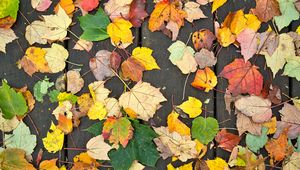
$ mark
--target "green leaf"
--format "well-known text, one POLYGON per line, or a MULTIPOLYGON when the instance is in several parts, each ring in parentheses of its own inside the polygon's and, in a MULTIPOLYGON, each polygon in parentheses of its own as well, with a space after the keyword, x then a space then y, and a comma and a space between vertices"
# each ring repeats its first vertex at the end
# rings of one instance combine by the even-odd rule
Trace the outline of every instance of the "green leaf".
POLYGON ((37 82, 34 86, 33 91, 34 89, 34 97, 35 97, 37 101, 42 102, 43 102, 43 97, 48 93, 48 89, 54 85, 54 83, 53 82, 49 82, 49 78, 45 77, 44 80, 41 80, 37 82))
POLYGON ((219 129, 219 127, 218 123, 216 119, 211 117, 205 118, 201 117, 197 117, 197 118, 193 120, 192 125, 192 137, 197 139, 202 143, 206 145, 207 144, 213 140, 217 133, 219 129))
POLYGON ((294 4, 295 2, 295 0, 278 0, 279 5, 281 13, 281 15, 280 16, 276 16, 274 17, 275 21, 276 24, 279 30, 279 31, 283 28, 289 25, 293 20, 297 20, 299 17, 299 13, 296 9, 294 4))
POLYGON ((264 127, 262 128, 262 132, 261 136, 253 135, 249 133, 246 136, 246 144, 248 148, 252 151, 257 153, 260 149, 264 147, 264 146, 268 140, 267 131, 268 133, 268 128, 264 127))
POLYGON ((61 92, 63 93, 59 93, 59 96, 58 94, 57 99, 59 102, 68 101, 72 102, 74 105, 77 101, 78 97, 75 95, 71 93, 65 92, 61 92))
POLYGON ((137 160, 143 164, 148 166, 155 167, 155 165, 160 156, 159 155, 158 151, 156 150, 156 146, 152 141, 157 135, 149 126, 143 125, 134 120, 132 121, 131 121, 134 128, 134 136, 130 141, 126 148, 121 147, 121 146, 116 150, 111 150, 108 154, 112 162, 112 165, 114 169, 119 170, 128 170, 134 160, 137 160))
POLYGON ((86 131, 94 135, 95 136, 101 135, 103 127, 104 120, 100 120, 102 121, 95 123, 82 131, 86 131))
POLYGON ((26 153, 26 155, 31 155, 33 152, 36 145, 37 140, 35 135, 33 135, 30 133, 30 129, 28 128, 24 122, 20 122, 20 123, 17 127, 13 132, 13 134, 5 134, 5 146, 8 148, 15 148, 24 150, 26 153))
POLYGON ((5 17, 10 16, 15 19, 17 18, 17 13, 19 9, 19 0, 0 0, 0 19, 5 17))
POLYGON ((48 93, 49 99, 51 103, 58 102, 57 96, 60 94, 60 91, 56 90, 52 90, 48 93))
POLYGON ((87 14, 87 15, 79 17, 78 20, 79 18, 80 25, 83 30, 83 33, 80 38, 90 41, 100 41, 108 38, 109 37, 107 33, 106 28, 110 22, 109 18, 108 17, 105 13, 102 8, 99 8, 96 14, 94 15, 87 14))
POLYGON ((296 78, 299 82, 300 80, 300 57, 298 56, 288 56, 290 57, 286 57, 287 64, 285 66, 284 70, 283 75, 285 75, 296 78))
POLYGON ((2 110, 3 116, 6 119, 11 119, 16 115, 22 116, 23 115, 27 112, 28 108, 27 104, 25 99, 21 93, 18 93, 7 84, 7 82, 3 81, 2 80, 2 85, 0 88, 0 109, 2 110))
POLYGON ((171 53, 169 57, 169 60, 174 64, 177 62, 175 61, 182 60, 183 57, 185 52, 187 51, 191 53, 193 56, 195 52, 194 49, 189 46, 185 46, 187 45, 181 41, 177 40, 179 41, 174 42, 168 49, 169 52, 171 53))

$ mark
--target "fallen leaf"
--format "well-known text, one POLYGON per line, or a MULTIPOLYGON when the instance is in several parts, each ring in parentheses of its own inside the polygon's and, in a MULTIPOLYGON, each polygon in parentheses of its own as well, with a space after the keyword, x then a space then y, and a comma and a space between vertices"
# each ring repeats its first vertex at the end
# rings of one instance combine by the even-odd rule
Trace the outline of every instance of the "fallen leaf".
POLYGON ((148 15, 148 14, 145 9, 146 5, 146 0, 133 0, 131 4, 130 5, 129 16, 129 20, 133 26, 134 27, 141 27, 142 24, 144 20, 148 15))
POLYGON ((286 164, 284 164, 282 169, 284 170, 288 170, 297 169, 300 167, 298 165, 300 164, 299 159, 300 161, 300 153, 298 152, 294 152, 289 159, 288 159, 286 164))
POLYGON ((112 147, 106 143, 105 143, 103 138, 102 135, 98 135, 98 136, 92 138, 87 142, 86 146, 87 150, 87 154, 91 157, 98 160, 110 160, 108 156, 108 152, 112 149, 112 147))
POLYGON ((194 119, 192 123, 192 137, 197 139, 198 140, 202 143, 206 145, 214 139, 219 130, 219 125, 216 119, 211 117, 203 118, 205 117, 198 117, 194 119))
POLYGON ((96 81, 88 85, 89 90, 94 101, 94 102, 98 101, 99 102, 105 103, 105 99, 107 99, 110 92, 111 91, 104 87, 104 85, 105 81, 96 81))
POLYGON ((25 158, 25 151, 24 151, 20 149, 4 149, 0 154, 0 162, 2 162, 2 164, 0 166, 1 169, 6 170, 25 170, 23 169, 30 170, 36 170, 33 165, 28 162, 25 158))
POLYGON ((231 28, 226 27, 222 28, 219 28, 217 32, 217 37, 218 41, 223 47, 227 47, 231 44, 235 42, 235 38, 234 33, 233 35, 230 29, 231 28))
POLYGON ((258 17, 260 21, 264 22, 268 22, 270 20, 275 16, 277 16, 281 15, 280 8, 279 10, 279 5, 277 0, 256 0, 256 7, 251 9, 251 12, 258 17))
POLYGON ((15 115, 12 119, 7 119, 3 118, 3 114, 0 110, 0 130, 4 132, 9 132, 13 130, 18 126, 19 122, 19 121, 15 115))
POLYGON ((0 3, 0 12, 1 10, 0 14, 0 18, 3 18, 9 16, 15 19, 17 18, 17 14, 19 9, 19 5, 20 1, 18 0, 2 0, 0 3))
POLYGON ((11 17, 12 16, 6 16, 8 17, 1 18, 0 21, 0 28, 8 29, 11 28, 16 21, 16 19, 11 17))
POLYGON ((281 115, 281 121, 288 122, 286 123, 291 123, 299 125, 300 123, 300 110, 298 110, 295 106, 288 103, 284 103, 284 107, 279 111, 281 115))
POLYGON ((133 42, 133 38, 134 38, 130 29, 132 26, 132 24, 128 21, 122 18, 116 18, 112 23, 108 24, 107 28, 107 32, 109 36, 111 39, 111 41, 114 46, 118 46, 126 44, 130 44, 133 42))
POLYGON ((84 81, 79 72, 80 71, 74 70, 70 70, 66 73, 67 81, 67 91, 69 91, 73 94, 75 94, 81 90, 82 89, 84 85, 84 81))
POLYGON ((56 163, 58 159, 59 158, 55 158, 50 160, 45 160, 40 163, 39 168, 41 170, 61 170, 57 167, 56 163))
POLYGON ((179 108, 189 115, 190 118, 194 118, 198 116, 202 113, 202 102, 196 98, 194 97, 188 97, 188 100, 182 103, 181 105, 177 106, 179 108))
POLYGON ((213 0, 197 0, 195 1, 201 5, 205 5, 211 2, 213 2, 213 0))
POLYGON ((287 128, 288 128, 288 130, 287 134, 289 139, 294 139, 298 138, 298 137, 300 134, 300 128, 299 124, 290 123, 283 121, 277 121, 276 124, 276 131, 274 135, 273 134, 273 138, 278 138, 283 131, 287 128))
POLYGON ((65 68, 66 64, 65 62, 67 59, 69 55, 68 51, 61 45, 54 43, 51 46, 51 48, 44 48, 47 52, 45 56, 45 58, 52 73, 56 73, 61 71, 65 68))
POLYGON ((175 156, 180 160, 183 162, 187 161, 189 159, 196 158, 197 154, 197 150, 195 149, 196 143, 190 139, 190 136, 182 136, 176 132, 174 132, 170 133, 167 127, 158 127, 158 128, 154 128, 155 132, 159 135, 159 137, 154 139, 154 143, 158 144, 158 149, 161 153, 165 150, 164 148, 168 149, 172 155, 170 156, 175 156))
POLYGON ((217 84, 217 78, 215 74, 209 67, 205 67, 203 70, 199 69, 198 69, 193 82, 190 84, 194 87, 206 91, 204 92, 208 92, 213 89, 217 84))
POLYGON ((128 92, 123 93, 120 97, 119 100, 119 104, 125 109, 129 108, 130 109, 137 115, 137 117, 148 122, 149 118, 152 118, 156 111, 160 106, 160 103, 166 101, 166 99, 159 90, 161 89, 153 87, 150 83, 142 82, 140 81, 128 92))
POLYGON ((216 10, 227 2, 227 0, 214 0, 212 4, 212 13, 216 11, 216 10))
POLYGON ((37 82, 36 83, 33 88, 34 96, 37 101, 42 102, 43 102, 43 100, 44 96, 48 93, 48 89, 54 85, 54 83, 49 81, 49 79, 50 78, 46 77, 44 79, 37 82))
POLYGON ((59 6, 64 10, 67 15, 72 16, 73 13, 75 9, 75 4, 74 6, 73 0, 60 0, 58 4, 56 5, 54 9, 55 13, 58 13, 59 7, 59 6))
POLYGON ((3 118, 6 119, 13 119, 15 115, 16 116, 22 116, 26 114, 28 110, 28 107, 26 101, 21 92, 17 92, 12 88, 11 88, 5 80, 2 80, 2 86, 0 86, 0 101, 7 101, 5 102, 0 102, 0 109, 2 113, 3 118))
POLYGON ((26 27, 25 36, 26 39, 30 45, 35 44, 33 43, 45 44, 47 43, 47 39, 42 37, 43 35, 47 34, 48 30, 49 29, 45 26, 44 25, 44 21, 40 21, 36 20, 38 21, 34 21, 26 27))
POLYGON ((120 118, 112 117, 108 117, 104 123, 103 126, 102 135, 104 139, 105 140, 109 140, 110 143, 113 143, 113 147, 114 145, 116 149, 117 148, 119 143, 125 148, 127 145, 129 141, 133 136, 133 127, 131 126, 131 122, 126 118, 122 117, 120 118))
POLYGON ((89 93, 86 93, 82 94, 82 95, 78 97, 77 104, 79 105, 79 109, 81 112, 86 114, 90 108, 94 103, 93 99, 91 98, 89 93))
POLYGON ((272 105, 271 101, 269 99, 265 99, 259 96, 255 96, 254 95, 250 96, 244 96, 235 101, 235 107, 242 113, 249 117, 251 117, 252 120, 257 123, 261 123, 269 121, 271 119, 272 115, 271 105, 272 105))
POLYGON ((294 20, 298 20, 300 15, 299 14, 299 13, 295 7, 294 2, 296 1, 294 0, 278 0, 279 6, 281 13, 281 15, 279 16, 275 16, 274 19, 277 26, 280 32, 283 28, 287 26, 294 20))
POLYGON ((168 129, 170 133, 175 132, 179 133, 181 135, 185 135, 189 136, 191 135, 190 132, 190 128, 185 124, 178 119, 179 115, 179 114, 174 111, 173 111, 168 115, 167 120, 168 129))
POLYGON ((218 133, 215 137, 216 142, 219 143, 218 147, 219 147, 226 150, 230 152, 232 151, 234 147, 238 145, 241 139, 240 137, 236 135, 226 131, 226 129, 222 129, 222 130, 218 132, 218 133))
POLYGON ((193 170, 193 162, 191 162, 186 164, 185 164, 175 168, 174 167, 172 164, 173 163, 169 163, 167 166, 167 170, 193 170))
POLYGON ((50 0, 31 0, 31 3, 32 7, 38 11, 44 11, 48 9, 52 3, 52 1, 50 0))
POLYGON ((107 112, 107 116, 110 117, 108 116, 113 116, 120 117, 121 115, 121 111, 120 113, 121 108, 117 99, 113 98, 108 98, 106 99, 105 100, 105 105, 107 112))
POLYGON ((172 37, 172 41, 175 41, 176 40, 179 33, 179 29, 180 29, 177 24, 177 23, 173 21, 169 21, 166 26, 165 29, 162 30, 164 34, 165 33, 168 37, 172 37), (172 33, 172 34, 170 33, 171 31, 172 33))
POLYGON ((153 50, 149 49, 151 48, 143 47, 136 47, 132 52, 132 58, 136 59, 145 69, 146 70, 160 69, 161 68, 157 65, 156 61, 152 55, 153 50))
POLYGON ((133 81, 137 82, 142 80, 143 75, 143 71, 145 70, 144 66, 138 61, 132 57, 130 57, 121 64, 122 76, 127 79, 129 78, 130 79, 133 81))
POLYGON ((244 132, 248 131, 250 133, 254 135, 256 135, 260 136, 261 134, 262 125, 258 123, 253 122, 251 119, 238 111, 237 114, 237 119, 236 124, 239 134, 240 137, 244 132))
POLYGON ((300 64, 300 57, 298 56, 290 56, 285 58, 287 62, 286 66, 285 64, 283 75, 287 75, 287 76, 296 78, 299 82, 300 80, 300 76, 299 72, 300 72, 299 68, 300 64))
POLYGON ((64 142, 64 133, 53 124, 53 122, 52 121, 49 131, 47 132, 47 136, 42 139, 44 147, 46 148, 48 152, 52 153, 56 153, 58 151, 62 150, 62 149, 64 142))
POLYGON ((251 64, 249 61, 245 62, 244 59, 235 59, 233 62, 225 66, 219 76, 228 79, 229 83, 228 90, 235 96, 239 94, 246 93, 258 95, 260 95, 263 85, 263 77, 259 71, 257 69, 259 68, 256 66, 251 64))
POLYGON ((195 53, 195 57, 196 61, 199 66, 200 69, 204 69, 206 67, 210 67, 214 66, 217 62, 217 58, 215 57, 213 52, 206 49, 201 49, 200 51, 195 53))
POLYGON ((96 57, 90 59, 90 63, 89 64, 92 71, 96 79, 101 81, 105 79, 106 78, 112 77, 115 75, 111 67, 111 61, 112 53, 106 50, 101 50, 96 53, 96 57))
POLYGON ((73 130, 73 126, 72 119, 67 118, 65 115, 59 114, 58 123, 57 128, 58 128, 64 132, 66 134, 68 134, 72 132, 73 130))
POLYGON ((102 120, 106 117, 107 113, 106 109, 103 103, 98 101, 97 100, 94 104, 89 110, 87 114, 87 117, 88 115, 89 119, 93 120, 100 119, 98 120, 102 120))
POLYGON ((203 18, 207 18, 208 17, 204 15, 202 11, 199 7, 200 7, 200 4, 199 4, 195 2, 190 1, 186 3, 185 2, 183 10, 185 11, 187 15, 186 20, 192 23, 195 19, 196 20, 203 18))
POLYGON ((80 51, 84 51, 84 50, 88 52, 92 49, 93 45, 93 42, 82 39, 79 39, 76 43, 74 47, 72 48, 80 51))
POLYGON ((276 117, 272 117, 270 121, 263 123, 263 127, 269 128, 268 129, 267 134, 274 134, 277 130, 276 131, 277 127, 276 129, 277 125, 277 122, 276 117))
POLYGON ((210 30, 206 29, 202 29, 198 31, 195 31, 192 36, 192 40, 194 47, 197 51, 203 48, 210 50, 212 47, 213 43, 216 38, 215 36, 210 30))
POLYGON ((246 62, 256 54, 258 45, 257 40, 257 34, 254 30, 247 28, 246 28, 237 36, 237 40, 240 44, 241 48, 241 54, 243 55, 245 62, 246 62))
POLYGON ((88 12, 94 10, 99 4, 99 0, 81 0, 80 5, 80 6, 83 10, 88 12))
POLYGON ((0 34, 1 38, 0 43, 0 51, 4 52, 5 54, 6 52, 6 50, 5 49, 7 44, 18 38, 15 34, 13 30, 12 29, 8 29, 0 28, 0 34))
POLYGON ((6 148, 12 148, 21 149, 25 151, 26 153, 26 155, 31 155, 34 151, 35 146, 36 148, 37 141, 36 136, 31 134, 30 131, 29 127, 24 123, 22 122, 21 121, 15 130, 14 130, 12 134, 5 134, 4 139, 6 148))
MULTIPOLYGON (((73 160, 75 164, 78 163, 83 163, 85 168, 85 166, 89 166, 94 168, 96 169, 90 169, 93 170, 97 170, 97 167, 101 166, 99 165, 101 164, 97 162, 96 159, 93 158, 89 156, 87 152, 83 152, 73 157, 73 160)), ((75 170, 74 165, 73 168, 75 170)))
POLYGON ((213 160, 207 160, 206 163, 209 169, 212 170, 229 170, 229 168, 227 162, 222 159, 222 158, 217 157, 213 160))
POLYGON ((270 156, 271 160, 280 161, 281 161, 287 156, 291 155, 293 151, 293 147, 288 144, 288 140, 287 136, 288 128, 286 128, 280 135, 277 139, 271 139, 266 143, 265 148, 268 152, 270 156))
POLYGON ((267 131, 268 133, 268 128, 264 127, 262 129, 262 134, 260 135, 261 136, 253 135, 249 133, 246 136, 246 144, 248 148, 252 151, 256 153, 262 148, 264 147, 268 140, 267 131))
POLYGON ((113 21, 117 18, 121 17, 127 19, 129 17, 130 9, 131 3, 132 5, 133 0, 109 0, 108 2, 104 4, 105 10, 105 11, 109 16, 112 21, 113 21))

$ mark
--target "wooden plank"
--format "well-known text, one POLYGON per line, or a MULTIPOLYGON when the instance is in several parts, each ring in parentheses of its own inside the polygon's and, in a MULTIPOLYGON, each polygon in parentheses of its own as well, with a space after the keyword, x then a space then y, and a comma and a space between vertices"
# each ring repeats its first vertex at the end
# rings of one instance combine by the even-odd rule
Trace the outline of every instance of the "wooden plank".
MULTIPOLYGON (((79 66, 68 64, 68 70, 76 69, 80 69, 80 74, 85 76, 83 77, 84 81, 84 88, 76 95, 80 95, 83 93, 89 93, 88 85, 96 80, 90 69, 89 64, 90 57, 95 55, 99 50, 107 50, 112 51, 116 48, 111 44, 110 39, 102 41, 92 43, 94 44, 92 49, 88 54, 86 51, 82 51, 74 50, 73 48, 75 44, 78 39, 71 34, 69 34, 70 39, 68 42, 68 49, 70 56, 69 61, 74 63, 83 64, 83 66, 79 66)), ((87 132, 82 131, 98 121, 93 121, 88 119, 88 117, 83 117, 85 118, 81 118, 81 122, 79 127, 74 129, 72 133, 68 135, 68 148, 86 148, 86 144, 93 136, 87 132)), ((106 81, 105 87, 109 89, 111 92, 110 96, 118 99, 121 94, 122 94, 124 85, 116 76, 106 81)), ((69 29, 79 37, 82 33, 78 19, 78 17, 82 15, 80 11, 74 13, 73 20, 76 23, 69 29)), ((139 33, 139 29, 133 28, 132 31, 133 35, 135 36, 134 43, 125 49, 131 54, 133 48, 137 46, 138 42, 139 33)), ((67 150, 68 159, 71 163, 75 155, 82 152, 82 150, 67 150)), ((101 6, 103 9, 103 4, 108 1, 101 1, 101 6)), ((117 50, 118 52, 123 50, 117 50)))
MULTIPOLYGON (((162 92, 168 100, 157 112, 154 116, 153 122, 150 122, 155 126, 166 126, 166 122, 168 114, 172 111, 172 105, 178 105, 187 99, 188 95, 199 99, 203 102, 203 112, 201 116, 207 116, 214 117, 214 92, 205 93, 204 91, 198 90, 194 88, 190 85, 194 78, 195 74, 196 73, 192 73, 189 77, 187 82, 184 100, 182 100, 184 86, 187 75, 183 75, 180 70, 176 66, 172 64, 168 57, 170 54, 167 49, 175 41, 173 41, 161 32, 151 32, 148 28, 148 18, 144 24, 143 24, 141 36, 142 36, 142 46, 151 48, 153 51, 153 55, 156 59, 161 69, 159 70, 145 72, 143 81, 149 82, 156 87, 162 88, 162 92), (209 103, 204 105, 204 103, 209 98, 209 103), (172 104, 172 102, 172 96, 174 100, 172 104)), ((205 28, 213 31, 213 17, 211 13, 211 7, 208 5, 201 7, 204 13, 208 18, 194 21, 193 24, 185 22, 185 26, 180 29, 179 35, 177 39, 183 42, 187 42, 191 33, 200 29, 205 28)), ((158 163, 157 162, 157 167, 161 168, 165 168, 170 161, 170 159, 164 160, 160 159, 158 163)), ((214 150, 209 149, 204 159, 208 158, 211 159, 214 157, 214 150)), ((154 5, 153 3, 147 3, 147 11, 149 14, 153 11, 154 5)), ((193 119, 186 118, 188 119, 181 119, 191 128, 191 123, 193 119)), ((187 44, 193 48, 193 44, 190 40, 187 44)))
MULTIPOLYGON (((38 19, 39 16, 53 13, 53 9, 54 5, 59 1, 55 0, 52 5, 47 12, 38 12, 31 7, 31 3, 26 1, 20 1, 20 11, 17 18, 17 21, 12 28, 16 34, 19 38, 11 43, 7 45, 6 54, 0 52, 0 61, 1 65, 0 70, 0 79, 6 79, 11 86, 16 88, 20 88, 26 85, 33 94, 33 87, 35 83, 46 76, 50 78, 50 81, 55 81, 60 73, 56 74, 41 74, 39 73, 35 74, 31 77, 26 74, 23 69, 19 70, 16 65, 17 61, 23 57, 25 50, 30 46, 25 38, 25 29, 28 23, 20 14, 20 12, 31 22, 38 19)), ((44 149, 43 159, 59 158, 60 160, 64 160, 64 151, 55 154, 51 154, 46 151, 43 146, 42 139, 46 135, 51 123, 51 120, 55 120, 52 114, 52 110, 58 105, 56 104, 51 104, 47 96, 43 103, 36 102, 34 110, 25 117, 24 122, 29 126, 31 133, 37 135, 37 145, 34 150, 33 157, 33 163, 35 166, 35 161, 38 153, 40 149, 44 149), (29 116, 31 117, 35 125, 38 130, 39 134, 35 131, 33 123, 30 121, 29 116)), ((51 45, 41 45, 35 44, 35 46, 42 47, 48 47, 51 45)))
MULTIPOLYGON (((218 91, 216 97, 217 99, 215 104, 216 113, 220 128, 224 128, 235 129, 236 127, 236 116, 232 110, 231 114, 226 111, 225 106, 224 97, 224 93, 228 85, 228 81, 219 77, 217 87, 218 91)), ((265 60, 263 56, 258 56, 255 62, 255 56, 249 61, 253 64, 257 65, 264 78, 264 82, 271 82, 275 85, 279 86, 279 87, 283 93, 288 94, 289 90, 289 80, 287 77, 279 76, 282 74, 282 70, 278 72, 276 78, 272 79, 272 74, 269 68, 266 67, 265 60)), ((244 9, 244 13, 249 13, 249 9, 255 7, 255 1, 239 1, 233 0, 235 1, 227 1, 217 12, 217 18, 219 23, 222 23, 227 15, 228 15, 230 11, 234 12, 240 9, 244 9)), ((221 72, 225 66, 232 62, 236 58, 241 58, 240 50, 232 45, 228 47, 221 49, 218 55, 218 61, 216 67, 216 71, 218 75, 221 72)), ((228 160, 230 153, 222 149, 217 148, 216 152, 216 156, 220 157, 226 160, 228 160)), ((278 111, 281 107, 277 107, 273 109, 273 113, 278 117, 278 111)), ((264 23, 259 31, 265 31, 267 27, 267 23, 264 23)), ((228 130, 231 132, 237 134, 237 130, 228 130)), ((241 142, 244 143, 244 137, 241 142)), ((286 32, 286 29, 281 32, 286 32)))

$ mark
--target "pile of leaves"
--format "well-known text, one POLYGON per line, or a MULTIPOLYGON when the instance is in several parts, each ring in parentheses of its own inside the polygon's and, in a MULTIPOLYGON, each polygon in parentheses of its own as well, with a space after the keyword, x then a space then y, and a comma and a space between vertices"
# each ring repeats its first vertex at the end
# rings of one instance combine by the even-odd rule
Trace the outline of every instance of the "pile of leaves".
MULTIPOLYGON (((158 159, 173 158, 166 168, 170 170, 177 169, 187 170, 192 169, 203 169, 218 170, 234 168, 241 169, 266 169, 267 166, 276 167, 280 165, 284 169, 299 169, 300 150, 300 99, 296 96, 290 97, 281 92, 280 88, 263 77, 261 70, 271 70, 273 77, 287 76, 300 81, 300 27, 294 32, 283 33, 283 29, 299 18, 300 1, 286 0, 256 0, 256 6, 247 13, 242 9, 228 13, 222 24, 215 21, 214 32, 208 29, 202 29, 191 33, 192 47, 177 39, 180 29, 185 25, 208 17, 201 10, 201 6, 211 6, 211 12, 216 17, 218 9, 225 4, 227 0, 202 0, 192 1, 170 0, 154 1, 155 5, 154 10, 146 12, 146 0, 110 0, 105 3, 95 0, 62 0, 55 2, 48 0, 31 0, 32 9, 41 12, 49 11, 51 5, 55 5, 52 14, 40 16, 38 20, 31 21, 26 27, 25 37, 30 45, 24 52, 15 66, 32 76, 38 73, 58 73, 64 71, 68 61, 69 52, 62 44, 70 34, 77 38, 74 49, 89 52, 93 47, 93 43, 109 39, 116 50, 111 51, 101 49, 89 59, 89 68, 96 80, 88 85, 88 92, 82 90, 85 81, 80 69, 72 69, 62 74, 55 81, 45 77, 36 82, 31 93, 26 87, 12 88, 5 79, 0 88, 0 130, 4 133, 0 156, 0 169, 69 169, 73 170, 84 169, 97 169, 101 167, 111 166, 115 169, 143 169, 147 166, 156 168, 158 159), (225 128, 220 128, 220 123, 213 117, 207 117, 203 108, 209 101, 201 101, 191 95, 179 105, 174 105, 167 117, 166 126, 155 127, 148 123, 154 116, 156 112, 167 100, 159 88, 143 81, 143 72, 161 68, 152 54, 153 50, 147 47, 134 47, 130 53, 126 48, 133 44, 135 38, 131 28, 140 28, 149 16, 147 27, 151 32, 160 31, 174 41, 168 48, 170 62, 176 66, 184 74, 189 75, 196 72, 192 87, 205 92, 214 91, 218 82, 222 78, 228 80, 228 86, 224 94, 227 113, 217 114, 230 114, 233 110, 236 117, 236 129, 238 133, 233 133, 225 128), (65 137, 80 126, 83 116, 96 122, 81 133, 90 133, 94 136, 87 142, 83 152, 66 162, 57 159, 43 160, 41 149, 34 167, 31 155, 36 148, 38 136, 33 134, 23 120, 33 110, 36 103, 44 103, 45 98, 56 105, 48 132, 42 139, 44 149, 51 154, 62 151, 65 141, 65 137), (216 48, 226 48, 230 46, 239 48, 242 57, 237 57, 217 74, 213 68, 217 61, 218 55, 216 48), (105 83, 115 76, 125 86, 122 95, 112 97, 105 83), (211 160, 204 158, 208 150, 217 147, 231 153, 228 160, 218 157, 211 160), (78 36, 70 30, 77 20, 83 33, 78 36), (256 63, 258 57, 265 58, 266 67, 259 67, 256 63), (77 9, 81 9, 81 17, 73 17, 77 9), (190 127, 182 120, 189 119, 193 122, 190 127), (273 109, 279 107, 280 117, 273 109), (288 97, 286 101, 282 101, 282 94, 288 97), (174 162, 181 162, 180 166, 175 166, 174 162), (269 29, 262 29, 264 24, 269 29), (282 76, 278 73, 283 70, 282 76)), ((25 15, 19 11, 20 0, 0 0, 0 51, 5 53, 7 44, 18 39, 11 27, 17 20, 17 16, 22 16, 27 20, 25 15)))

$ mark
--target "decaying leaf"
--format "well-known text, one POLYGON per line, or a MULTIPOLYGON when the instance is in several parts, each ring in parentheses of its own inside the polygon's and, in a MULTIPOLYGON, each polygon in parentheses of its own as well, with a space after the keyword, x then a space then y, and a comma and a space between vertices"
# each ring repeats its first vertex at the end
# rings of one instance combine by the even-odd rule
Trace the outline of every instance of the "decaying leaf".
POLYGON ((214 66, 217 62, 217 58, 215 57, 213 52, 206 49, 201 49, 200 51, 195 53, 195 57, 196 61, 199 66, 200 69, 204 69, 206 67, 210 67, 214 66))
POLYGON ((277 0, 256 0, 256 7, 252 9, 251 8, 251 12, 257 16, 262 22, 267 22, 273 18, 274 16, 278 16, 281 15, 280 8, 279 10, 279 5, 277 0))
POLYGON ((237 112, 237 120, 236 125, 240 136, 245 132, 247 131, 252 134, 260 136, 261 134, 262 125, 258 123, 253 122, 251 119, 238 111, 237 112))
POLYGON ((197 20, 201 18, 206 18, 208 17, 204 15, 202 11, 199 7, 200 7, 200 4, 197 3, 192 1, 190 1, 186 3, 185 2, 183 10, 185 11, 187 15, 186 20, 192 23, 195 20, 197 20))
POLYGON ((194 32, 192 36, 192 41, 194 45, 194 47, 197 51, 203 48, 208 49, 206 50, 210 50, 212 47, 213 43, 216 38, 215 36, 210 30, 206 29, 201 29, 201 30, 194 32))

